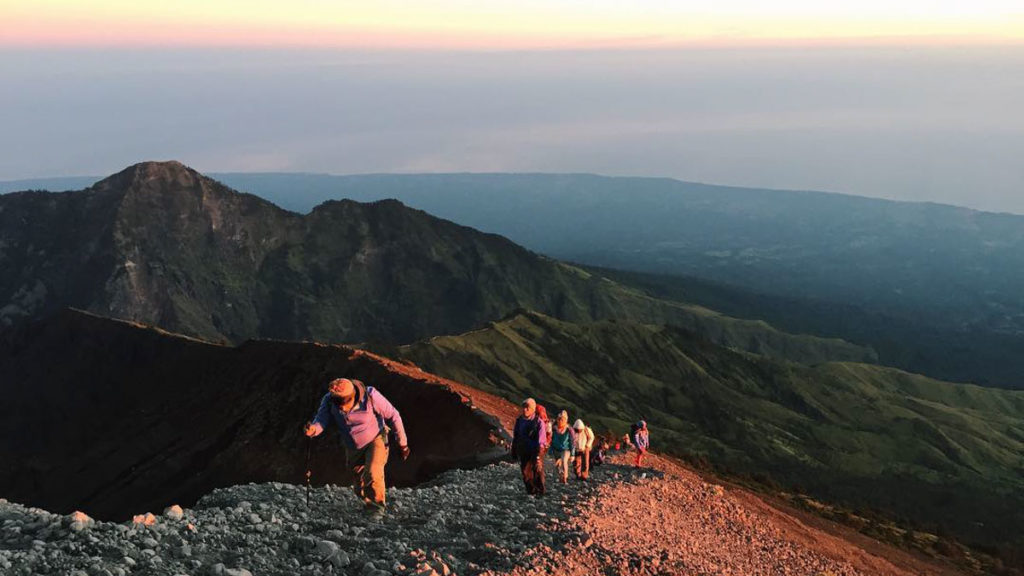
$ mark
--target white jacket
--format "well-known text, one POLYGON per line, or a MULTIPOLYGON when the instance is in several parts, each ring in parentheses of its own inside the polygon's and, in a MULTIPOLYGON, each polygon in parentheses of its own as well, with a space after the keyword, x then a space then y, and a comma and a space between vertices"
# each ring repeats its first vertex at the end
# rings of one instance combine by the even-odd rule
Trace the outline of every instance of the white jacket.
POLYGON ((575 445, 574 447, 577 453, 590 450, 594 447, 595 436, 592 429, 588 426, 584 426, 583 431, 576 431, 575 436, 575 445))

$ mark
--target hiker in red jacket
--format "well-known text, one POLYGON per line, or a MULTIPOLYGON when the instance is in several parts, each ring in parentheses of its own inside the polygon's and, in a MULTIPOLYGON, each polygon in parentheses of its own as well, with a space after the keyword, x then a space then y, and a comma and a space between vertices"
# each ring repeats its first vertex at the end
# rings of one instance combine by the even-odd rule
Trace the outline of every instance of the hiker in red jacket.
POLYGON ((635 467, 640 468, 642 465, 642 460, 649 448, 649 435, 646 422, 642 420, 633 425, 631 432, 631 441, 637 450, 635 467))
POLYGON ((543 457, 547 452, 550 445, 552 434, 552 424, 548 416, 545 406, 537 404, 536 411, 538 417, 545 428, 545 441, 541 447, 541 456, 543 457))

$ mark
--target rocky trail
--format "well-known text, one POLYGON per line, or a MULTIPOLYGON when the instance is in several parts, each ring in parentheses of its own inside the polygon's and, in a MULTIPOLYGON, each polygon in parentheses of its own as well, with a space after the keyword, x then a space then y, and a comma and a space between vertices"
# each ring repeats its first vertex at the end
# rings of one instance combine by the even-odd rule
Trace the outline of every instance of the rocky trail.
POLYGON ((330 485, 312 489, 308 509, 303 486, 279 483, 241 485, 214 491, 190 509, 170 508, 159 517, 142 515, 127 523, 98 522, 79 515, 62 516, 0 500, 0 574, 22 575, 121 576, 128 574, 256 576, 280 574, 354 574, 359 576, 478 574, 554 574, 779 575, 938 574, 942 573, 894 550, 885 559, 806 524, 744 492, 711 484, 668 460, 653 458, 653 468, 634 470, 621 455, 596 470, 589 482, 556 483, 548 465, 548 494, 538 499, 524 495, 516 464, 500 463, 472 470, 451 470, 429 483, 415 488, 389 489, 389 513, 378 517, 364 511, 348 488, 330 485))

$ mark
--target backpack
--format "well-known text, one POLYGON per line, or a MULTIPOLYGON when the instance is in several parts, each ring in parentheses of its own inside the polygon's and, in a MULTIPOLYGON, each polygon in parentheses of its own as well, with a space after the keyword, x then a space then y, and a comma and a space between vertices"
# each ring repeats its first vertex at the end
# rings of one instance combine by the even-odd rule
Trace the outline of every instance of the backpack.
POLYGON ((367 401, 370 405, 370 407, 377 419, 380 431, 384 433, 384 442, 385 446, 389 446, 391 443, 398 444, 397 433, 389 426, 385 422, 383 418, 376 410, 372 397, 373 387, 364 385, 367 396, 367 401))
POLYGON ((632 423, 630 429, 630 436, 631 438, 635 438, 638 432, 641 428, 640 429, 639 423, 632 423))

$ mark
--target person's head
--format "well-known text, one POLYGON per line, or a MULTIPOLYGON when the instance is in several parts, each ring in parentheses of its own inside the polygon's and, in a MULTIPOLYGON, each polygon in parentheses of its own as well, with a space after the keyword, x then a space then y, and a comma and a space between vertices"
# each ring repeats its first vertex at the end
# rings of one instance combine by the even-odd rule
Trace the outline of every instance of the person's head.
POLYGON ((346 378, 338 378, 329 383, 328 388, 332 401, 343 411, 347 412, 351 410, 355 403, 355 387, 352 381, 346 378))
POLYGON ((527 418, 531 418, 536 413, 537 407, 536 401, 532 398, 528 398, 522 402, 522 412, 523 416, 527 418))
POLYGON ((647 430, 647 425, 646 421, 642 420, 639 423, 639 428, 642 430, 647 430))
POLYGON ((557 417, 557 423, 559 428, 563 428, 568 425, 568 415, 566 411, 562 410, 557 417))
POLYGON ((584 423, 581 419, 577 419, 574 423, 573 425, 573 429, 577 431, 583 431, 585 427, 584 423))

